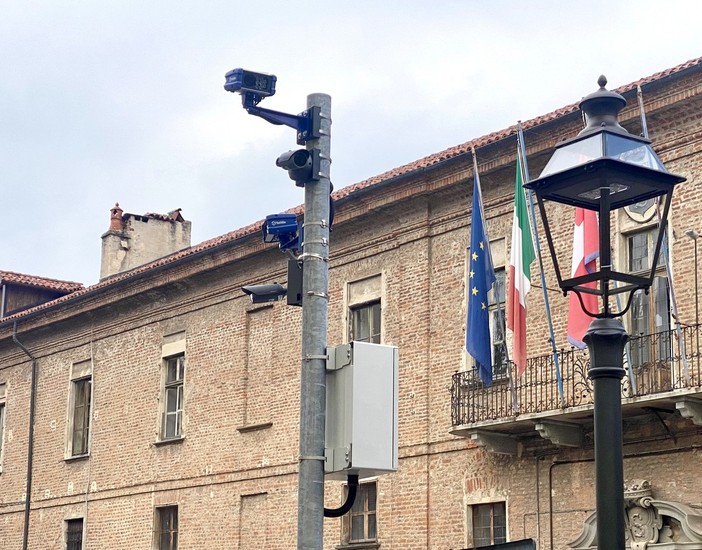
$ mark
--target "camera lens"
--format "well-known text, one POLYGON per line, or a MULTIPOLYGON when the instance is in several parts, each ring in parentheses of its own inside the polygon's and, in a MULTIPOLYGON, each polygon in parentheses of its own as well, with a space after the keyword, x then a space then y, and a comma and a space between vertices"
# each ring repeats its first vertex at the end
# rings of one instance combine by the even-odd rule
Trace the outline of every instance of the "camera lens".
POLYGON ((308 161, 309 155, 308 151, 302 149, 295 152, 292 158, 293 164, 297 167, 304 167, 308 161))

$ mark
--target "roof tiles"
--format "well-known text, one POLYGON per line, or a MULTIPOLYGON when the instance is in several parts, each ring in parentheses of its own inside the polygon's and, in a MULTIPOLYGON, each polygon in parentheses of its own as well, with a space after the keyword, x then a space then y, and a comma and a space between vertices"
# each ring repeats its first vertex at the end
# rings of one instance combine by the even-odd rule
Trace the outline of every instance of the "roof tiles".
POLYGON ((9 283, 46 289, 62 292, 71 293, 84 288, 84 284, 41 277, 0 270, 0 283, 9 283))
MULTIPOLYGON (((86 288, 78 283, 71 283, 36 277, 0 272, 0 276, 12 275, 16 277, 21 277, 35 286, 54 284, 58 288, 72 293, 55 300, 20 313, 17 317, 41 310, 76 297, 91 293, 156 268, 217 247, 226 243, 235 241, 260 231, 261 220, 244 227, 206 241, 134 269, 117 275, 86 288)), ((517 125, 512 126, 477 138, 396 168, 354 184, 341 188, 333 193, 332 197, 338 200, 375 185, 446 161, 476 149, 501 140, 517 132, 517 125)), ((702 56, 618 88, 614 92, 623 93, 633 90, 637 87, 660 80, 696 66, 702 65, 702 56)), ((574 103, 522 123, 522 127, 526 130, 549 122, 578 110, 578 103, 574 103)), ((286 212, 301 215, 304 207, 299 205, 286 212)))

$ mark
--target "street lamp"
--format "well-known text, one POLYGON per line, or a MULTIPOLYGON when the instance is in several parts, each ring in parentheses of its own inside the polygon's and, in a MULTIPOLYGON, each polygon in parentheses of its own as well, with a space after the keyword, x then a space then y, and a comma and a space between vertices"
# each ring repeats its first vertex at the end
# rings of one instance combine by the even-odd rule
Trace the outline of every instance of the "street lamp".
POLYGON ((623 353, 628 336, 620 319, 614 319, 627 311, 637 290, 647 290, 652 284, 667 222, 674 186, 686 179, 669 173, 652 148, 648 139, 632 135, 618 123, 617 116, 627 103, 620 94, 605 89, 607 80, 602 76, 598 81, 600 89, 581 100, 580 107, 585 115, 586 126, 577 136, 558 145, 539 178, 527 183, 524 187, 535 192, 558 282, 565 295, 568 291, 576 292, 585 313, 594 318, 584 338, 589 350, 590 360, 588 375, 594 385, 594 419, 597 537, 597 544, 599 549, 616 550, 625 548, 624 518, 621 393, 621 380, 624 376, 623 353), (663 209, 650 272, 645 275, 633 275, 616 270, 612 264, 611 251, 611 216, 614 211, 651 198, 661 199, 663 209), (561 262, 556 250, 565 251, 566 246, 557 247, 549 225, 549 214, 554 215, 557 208, 547 208, 546 203, 558 203, 598 212, 600 258, 598 269, 585 275, 563 279, 559 263, 570 266, 570 257, 561 262), (588 311, 582 300, 582 294, 594 294, 602 298, 602 311, 588 311), (610 310, 610 297, 628 292, 625 308, 615 313, 610 310))

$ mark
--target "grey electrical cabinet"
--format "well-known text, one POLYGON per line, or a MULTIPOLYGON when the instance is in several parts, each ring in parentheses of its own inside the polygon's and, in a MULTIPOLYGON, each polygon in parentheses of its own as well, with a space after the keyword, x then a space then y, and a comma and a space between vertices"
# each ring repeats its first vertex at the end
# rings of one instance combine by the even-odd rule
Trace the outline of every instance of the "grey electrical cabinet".
POLYGON ((347 480, 347 474, 356 474, 363 478, 396 471, 398 463, 398 350, 395 346, 357 342, 329 348, 329 358, 326 377, 326 412, 325 473, 329 479, 347 480))

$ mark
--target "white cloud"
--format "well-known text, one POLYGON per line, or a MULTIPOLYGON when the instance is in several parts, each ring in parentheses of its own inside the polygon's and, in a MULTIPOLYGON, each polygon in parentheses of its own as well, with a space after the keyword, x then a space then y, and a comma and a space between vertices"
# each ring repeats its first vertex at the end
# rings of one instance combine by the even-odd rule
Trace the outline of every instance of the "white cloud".
POLYGON ((107 226, 109 209, 117 199, 128 212, 166 211, 179 206, 193 223, 194 241, 209 238, 303 202, 302 194, 273 163, 281 152, 296 147, 293 130, 271 125, 244 112, 239 97, 223 91, 224 74, 237 65, 278 75, 278 92, 261 106, 296 114, 305 108, 307 94, 320 91, 332 95, 332 179, 338 188, 484 134, 561 107, 594 90, 597 77, 604 72, 615 87, 700 56, 693 1, 586 0, 582 2, 495 0, 488 2, 398 0, 331 3, 326 1, 247 3, 224 1, 155 0, 148 2, 117 0, 4 0, 0 26, 0 121, 0 158, 3 198, 0 208, 0 269, 91 282, 99 269, 99 237, 107 226))

